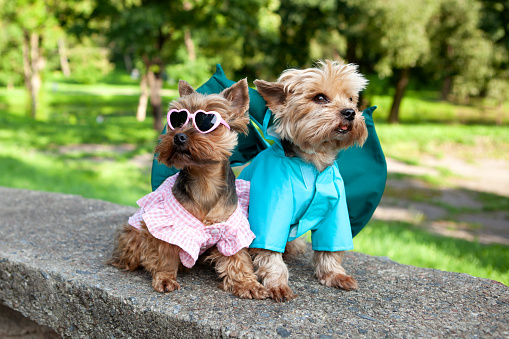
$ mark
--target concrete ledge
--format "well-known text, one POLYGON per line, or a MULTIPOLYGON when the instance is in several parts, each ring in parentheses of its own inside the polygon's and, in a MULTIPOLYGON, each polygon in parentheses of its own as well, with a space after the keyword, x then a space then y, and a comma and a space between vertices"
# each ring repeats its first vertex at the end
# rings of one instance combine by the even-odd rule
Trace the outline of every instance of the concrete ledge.
POLYGON ((114 232, 137 209, 74 196, 4 188, 0 188, 0 303, 20 312, 39 324, 48 326, 64 337, 116 338, 209 337, 307 337, 315 338, 354 337, 450 337, 509 337, 509 288, 499 283, 466 275, 402 265, 384 258, 349 252, 344 265, 359 280, 360 290, 350 292, 324 287, 315 280, 310 262, 311 253, 290 263, 291 274, 290 285, 299 296, 294 301, 277 304, 270 300, 258 301, 239 299, 217 288, 218 281, 211 267, 199 267, 178 277, 182 290, 166 294, 153 292, 149 275, 142 272, 125 273, 104 264, 111 252, 114 232))

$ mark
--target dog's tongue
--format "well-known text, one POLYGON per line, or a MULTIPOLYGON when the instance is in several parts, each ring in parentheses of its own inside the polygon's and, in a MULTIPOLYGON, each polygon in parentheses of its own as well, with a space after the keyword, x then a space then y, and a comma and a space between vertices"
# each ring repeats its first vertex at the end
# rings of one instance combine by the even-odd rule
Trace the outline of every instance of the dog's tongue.
POLYGON ((347 130, 348 128, 348 126, 340 126, 340 129, 343 130, 347 130))

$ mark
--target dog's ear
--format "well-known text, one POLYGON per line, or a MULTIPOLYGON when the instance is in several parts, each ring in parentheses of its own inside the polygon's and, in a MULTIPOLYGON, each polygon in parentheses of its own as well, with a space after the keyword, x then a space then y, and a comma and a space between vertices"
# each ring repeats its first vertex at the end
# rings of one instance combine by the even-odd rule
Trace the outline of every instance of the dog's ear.
POLYGON ((247 80, 248 79, 244 78, 221 92, 220 94, 230 102, 232 107, 236 114, 242 115, 246 112, 249 106, 249 96, 247 80))
POLYGON ((267 106, 272 109, 278 106, 283 106, 285 105, 288 93, 282 83, 274 82, 269 82, 262 80, 255 80, 254 83, 257 87, 258 91, 267 102, 268 104, 267 106))
POLYGON ((182 97, 195 93, 195 91, 190 84, 183 80, 179 80, 178 91, 179 89, 179 96, 182 97))
POLYGON ((246 134, 248 133, 247 126, 250 120, 249 115, 247 111, 249 107, 249 95, 247 79, 245 78, 236 83, 230 87, 222 91, 220 95, 227 99, 230 102, 232 110, 229 121, 228 122, 231 128, 236 131, 246 134))

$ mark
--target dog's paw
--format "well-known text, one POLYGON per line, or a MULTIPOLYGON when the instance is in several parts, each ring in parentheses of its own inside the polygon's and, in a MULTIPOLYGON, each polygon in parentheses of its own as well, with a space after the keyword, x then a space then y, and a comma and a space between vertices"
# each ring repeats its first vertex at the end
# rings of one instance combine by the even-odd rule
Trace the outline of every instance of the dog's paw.
POLYGON ((275 300, 277 302, 281 302, 288 301, 295 298, 297 295, 294 294, 288 285, 283 285, 277 286, 270 288, 269 289, 269 293, 271 298, 275 300))
POLYGON ((241 298, 248 299, 265 299, 269 297, 269 293, 267 289, 257 281, 252 282, 239 284, 231 288, 230 291, 235 295, 241 298))
POLYGON ((351 276, 346 275, 338 273, 334 274, 335 273, 330 273, 319 279, 320 283, 326 286, 340 288, 347 290, 353 290, 358 288, 357 280, 351 276))
POLYGON ((152 283, 152 285, 155 291, 163 293, 167 292, 171 292, 175 290, 179 290, 180 289, 180 285, 176 282, 175 276, 169 273, 156 273, 153 278, 152 283))

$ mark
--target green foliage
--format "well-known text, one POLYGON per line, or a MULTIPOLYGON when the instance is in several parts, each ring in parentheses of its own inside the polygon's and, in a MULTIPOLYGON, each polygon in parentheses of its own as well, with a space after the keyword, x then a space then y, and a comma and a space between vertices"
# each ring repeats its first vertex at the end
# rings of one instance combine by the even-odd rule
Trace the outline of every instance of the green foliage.
MULTIPOLYGON (((413 124, 418 123, 469 124, 494 125, 499 120, 499 124, 507 124, 509 120, 509 114, 507 109, 499 108, 492 106, 489 99, 480 99, 471 100, 468 104, 460 103, 455 103, 439 100, 438 92, 426 91, 409 91, 401 103, 401 123, 409 123, 413 124)), ((384 122, 392 100, 391 94, 373 94, 380 91, 369 89, 370 104, 379 106, 375 113, 375 120, 378 122, 384 122)))
POLYGON ((113 66, 109 61, 108 50, 97 46, 89 39, 85 39, 79 44, 69 49, 68 56, 72 79, 73 79, 80 83, 87 84, 92 84, 96 83, 114 69, 113 66))
POLYGON ((487 97, 494 99, 500 106, 509 96, 509 81, 506 79, 498 78, 494 78, 488 82, 487 89, 487 97))
POLYGON ((346 1, 351 6, 363 10, 365 26, 364 32, 369 32, 370 47, 378 56, 374 69, 383 77, 392 75, 394 67, 398 69, 413 67, 424 62, 429 52, 430 44, 426 30, 428 22, 437 9, 437 1, 401 0, 387 2, 382 0, 374 1, 363 0, 365 1, 346 1))
POLYGON ((9 86, 19 85, 23 83, 23 78, 22 53, 19 47, 22 40, 22 31, 17 25, 4 21, 3 22, 0 17, 0 30, 4 33, 0 35, 0 53, 2 56, 0 59, 0 85, 9 86))
POLYGON ((119 65, 119 60, 129 59, 142 74, 151 69, 157 77, 166 79, 165 71, 170 80, 186 76, 194 83, 202 82, 215 63, 221 63, 226 72, 236 77, 263 78, 271 81, 287 67, 309 67, 315 59, 342 57, 359 65, 363 73, 374 73, 380 78, 389 78, 385 85, 391 88, 395 85, 393 74, 399 74, 401 69, 411 69, 410 77, 419 77, 415 83, 444 87, 442 98, 467 101, 472 97, 487 96, 500 105, 509 97, 509 1, 467 0, 392 0, 235 0, 220 2, 211 0, 162 2, 154 0, 108 1, 80 0, 58 1, 48 0, 0 0, 0 27, 4 33, 0 39, 0 85, 22 84, 23 70, 21 47, 25 33, 35 32, 41 36, 43 54, 47 62, 47 74, 60 67, 56 43, 63 36, 69 43, 69 56, 74 81, 93 84, 111 69, 103 48, 108 47, 108 55, 119 65))
POLYGON ((171 85, 177 85, 180 79, 185 80, 195 88, 206 82, 214 72, 216 60, 211 60, 203 58, 199 58, 195 60, 188 60, 181 63, 175 64, 170 65, 166 67, 166 71, 169 78, 168 81, 171 85))
POLYGON ((493 44, 493 56, 492 60, 494 76, 488 81, 487 94, 496 100, 499 105, 509 97, 508 81, 509 77, 509 11, 509 0, 499 1, 481 0, 481 16, 480 27, 487 35, 489 39, 493 44))
POLYGON ((428 26, 433 47, 431 51, 431 58, 428 64, 430 69, 434 69, 438 76, 444 78, 450 77, 453 83, 452 94, 461 99, 480 94, 489 79, 493 74, 492 60, 493 56, 493 45, 479 28, 481 4, 475 0, 455 0, 453 1, 442 1, 438 14, 433 17, 428 26))

